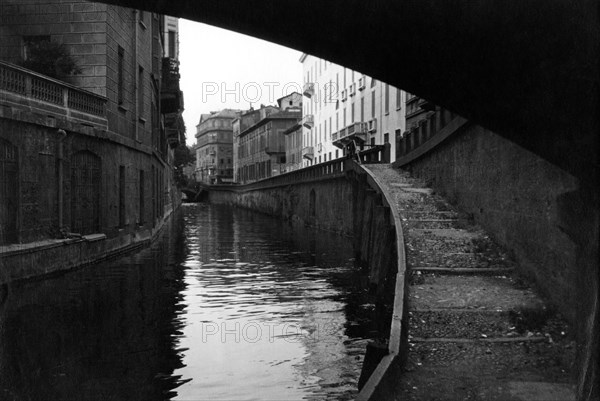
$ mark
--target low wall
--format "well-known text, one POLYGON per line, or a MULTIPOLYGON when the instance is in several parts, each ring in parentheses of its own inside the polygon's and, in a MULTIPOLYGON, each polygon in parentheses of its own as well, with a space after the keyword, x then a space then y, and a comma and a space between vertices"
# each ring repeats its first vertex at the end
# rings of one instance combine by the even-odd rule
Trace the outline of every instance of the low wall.
POLYGON ((103 261, 148 245, 159 235, 165 225, 169 223, 174 210, 169 210, 154 228, 142 229, 133 234, 128 233, 108 239, 105 234, 94 234, 77 238, 48 240, 23 244, 18 244, 0 247, 0 285, 28 279, 43 277, 50 274, 54 274, 67 271, 71 269, 103 261))

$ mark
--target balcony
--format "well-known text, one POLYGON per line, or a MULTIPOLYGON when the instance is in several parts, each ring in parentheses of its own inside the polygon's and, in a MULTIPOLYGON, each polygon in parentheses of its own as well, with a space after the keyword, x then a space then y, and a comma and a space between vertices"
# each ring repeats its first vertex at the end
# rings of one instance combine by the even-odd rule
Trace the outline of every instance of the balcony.
POLYGON ((0 61, 0 104, 41 114, 45 117, 64 118, 72 122, 104 129, 107 127, 106 112, 107 98, 57 80, 11 64, 0 61))
POLYGON ((341 91, 341 101, 344 102, 347 100, 348 92, 348 91, 349 90, 345 89, 341 91))
POLYGON ((309 98, 311 98, 314 94, 315 88, 315 84, 311 82, 308 82, 304 84, 303 95, 309 98))
POLYGON ((314 125, 314 115, 310 114, 307 114, 303 119, 302 125, 307 128, 310 129, 312 129, 314 125))
POLYGON ((338 137, 334 141, 332 137, 333 145, 342 149, 349 143, 353 141, 357 142, 359 144, 366 142, 367 137, 368 127, 367 123, 357 122, 346 127, 342 129, 338 132, 338 137))
POLYGON ((185 142, 185 125, 181 113, 171 113, 164 116, 165 130, 168 144, 171 148, 175 148, 185 142))
POLYGON ((162 61, 162 71, 161 94, 161 112, 164 114, 171 113, 183 110, 183 95, 180 89, 179 82, 180 78, 179 69, 179 62, 173 58, 165 57, 162 61))
POLYGON ((302 157, 309 160, 313 160, 314 156, 314 150, 313 146, 307 146, 302 149, 302 157))
POLYGON ((363 76, 359 78, 358 84, 358 88, 360 92, 366 88, 366 77, 364 74, 363 76))

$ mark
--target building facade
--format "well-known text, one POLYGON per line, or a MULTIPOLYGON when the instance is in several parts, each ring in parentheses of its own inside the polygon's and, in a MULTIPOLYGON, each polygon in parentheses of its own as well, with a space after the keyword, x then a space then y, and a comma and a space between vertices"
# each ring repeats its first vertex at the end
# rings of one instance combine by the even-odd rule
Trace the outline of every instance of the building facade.
POLYGON ((135 233, 156 227, 178 203, 178 193, 173 186, 172 172, 173 148, 185 140, 181 115, 183 105, 176 59, 164 56, 164 16, 121 7, 83 1, 49 0, 4 0, 0 20, 0 105, 0 210, 0 245, 33 242, 73 235, 102 234, 108 238, 117 237, 130 238, 135 233), (54 77, 27 67, 46 57, 43 51, 52 51, 58 61, 72 61, 77 68, 69 73, 57 71, 54 77))
MULTIPOLYGON (((332 160, 343 156, 347 143, 354 142, 361 149, 367 149, 372 146, 395 142, 395 138, 400 137, 405 129, 405 92, 360 73, 304 53, 299 60, 303 65, 304 96, 303 111, 303 165, 308 166, 332 160)), ((395 146, 391 147, 391 159, 395 160, 395 146)))
POLYGON ((201 115, 196 134, 196 180, 208 184, 214 184, 229 183, 233 182, 234 155, 233 154, 233 129, 232 122, 240 115, 240 111, 236 110, 225 109, 220 111, 201 115))
MULTIPOLYGON (((289 107, 283 110, 274 106, 264 106, 257 110, 244 113, 236 123, 236 139, 237 151, 236 168, 237 172, 236 177, 238 183, 248 183, 280 174, 287 171, 286 147, 286 137, 285 132, 291 127, 299 123, 302 117, 302 112, 298 106, 289 107)), ((282 98, 280 104, 284 105, 291 100, 282 98)))
POLYGON ((303 137, 302 120, 300 120, 290 127, 284 132, 285 138, 285 145, 287 166, 285 171, 293 171, 304 167, 302 155, 303 145, 303 137))

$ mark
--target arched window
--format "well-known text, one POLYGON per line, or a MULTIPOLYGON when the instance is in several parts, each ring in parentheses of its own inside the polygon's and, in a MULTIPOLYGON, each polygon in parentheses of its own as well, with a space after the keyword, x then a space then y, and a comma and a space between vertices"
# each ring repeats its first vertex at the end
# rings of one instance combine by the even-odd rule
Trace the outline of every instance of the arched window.
POLYGON ((0 244, 18 243, 18 227, 19 205, 18 174, 18 148, 7 141, 0 139, 0 244))
POLYGON ((71 156, 71 231, 85 235, 86 234, 96 233, 100 231, 100 202, 101 180, 101 158, 88 150, 77 152, 71 156))

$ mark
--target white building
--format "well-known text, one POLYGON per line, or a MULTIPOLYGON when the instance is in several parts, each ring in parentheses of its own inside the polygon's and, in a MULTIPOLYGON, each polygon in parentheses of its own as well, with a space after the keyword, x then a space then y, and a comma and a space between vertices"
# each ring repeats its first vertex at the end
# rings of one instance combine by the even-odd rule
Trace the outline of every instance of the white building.
POLYGON ((175 17, 165 16, 164 25, 164 36, 165 50, 164 48, 165 57, 169 57, 174 59, 179 60, 179 19, 175 17))
POLYGON ((344 143, 352 139, 365 150, 374 145, 382 145, 388 141, 391 145, 391 161, 395 160, 396 138, 401 136, 405 129, 405 92, 360 73, 304 53, 299 60, 303 63, 303 75, 305 100, 303 104, 303 154, 304 165, 308 166, 332 160, 344 155, 344 143))

